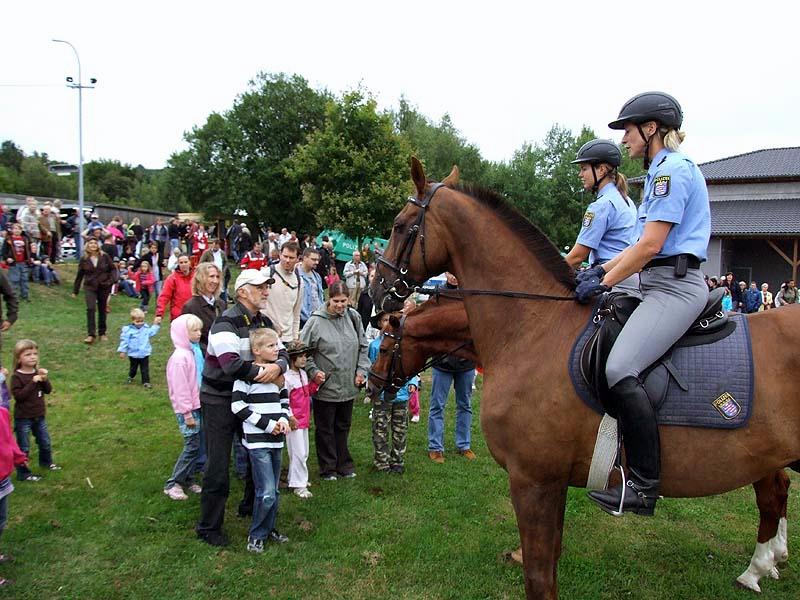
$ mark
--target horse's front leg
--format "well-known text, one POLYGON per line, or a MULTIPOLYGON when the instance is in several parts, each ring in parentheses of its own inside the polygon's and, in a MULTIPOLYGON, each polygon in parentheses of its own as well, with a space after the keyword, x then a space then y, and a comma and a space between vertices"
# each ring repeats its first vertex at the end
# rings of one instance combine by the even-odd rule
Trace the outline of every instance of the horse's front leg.
POLYGON ((536 482, 524 476, 515 477, 512 473, 511 478, 511 493, 522 544, 526 592, 527 599, 554 600, 558 598, 556 572, 561 550, 564 512, 568 485, 566 480, 554 482, 536 482))

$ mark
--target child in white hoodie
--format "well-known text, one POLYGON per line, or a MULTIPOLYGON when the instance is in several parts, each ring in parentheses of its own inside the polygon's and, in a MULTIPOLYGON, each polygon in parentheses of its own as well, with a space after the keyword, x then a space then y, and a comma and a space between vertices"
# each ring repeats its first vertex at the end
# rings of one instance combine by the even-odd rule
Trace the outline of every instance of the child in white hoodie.
POLYGON ((184 439, 184 448, 175 465, 172 474, 164 486, 164 493, 174 500, 186 500, 185 487, 197 495, 202 491, 200 485, 192 481, 201 444, 201 417, 199 395, 200 382, 202 373, 203 357, 199 344, 202 327, 202 321, 196 315, 186 314, 173 320, 170 327, 170 333, 175 349, 167 363, 166 374, 170 398, 180 431, 184 439))

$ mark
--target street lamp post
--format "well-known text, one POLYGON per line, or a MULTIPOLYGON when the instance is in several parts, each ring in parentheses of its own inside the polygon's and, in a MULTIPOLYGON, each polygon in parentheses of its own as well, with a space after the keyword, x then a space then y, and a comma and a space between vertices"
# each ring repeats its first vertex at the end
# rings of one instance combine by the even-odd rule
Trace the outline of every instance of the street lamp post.
POLYGON ((79 234, 76 239, 76 256, 80 257, 82 250, 82 238, 80 234, 84 231, 84 190, 83 167, 82 138, 82 89, 93 89, 96 82, 95 78, 90 79, 91 85, 83 85, 79 55, 75 47, 69 42, 65 40, 53 39, 53 42, 66 44, 71 47, 76 57, 78 65, 78 80, 76 84, 71 77, 66 77, 68 87, 78 90, 79 106, 79 157, 78 174, 79 226, 79 234))

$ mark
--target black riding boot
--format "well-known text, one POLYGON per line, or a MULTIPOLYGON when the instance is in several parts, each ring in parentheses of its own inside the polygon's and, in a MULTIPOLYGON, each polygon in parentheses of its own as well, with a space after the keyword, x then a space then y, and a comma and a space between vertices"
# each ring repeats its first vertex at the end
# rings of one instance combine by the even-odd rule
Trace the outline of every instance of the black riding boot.
MULTIPOLYGON (((633 377, 628 377, 617 383, 610 391, 619 408, 619 418, 626 455, 628 474, 621 506, 622 512, 633 512, 640 515, 652 517, 660 486, 660 448, 659 433, 655 414, 648 396, 639 381, 633 377)), ((589 492, 589 497, 604 510, 616 516, 620 516, 620 502, 623 486, 619 485, 610 490, 589 492)))

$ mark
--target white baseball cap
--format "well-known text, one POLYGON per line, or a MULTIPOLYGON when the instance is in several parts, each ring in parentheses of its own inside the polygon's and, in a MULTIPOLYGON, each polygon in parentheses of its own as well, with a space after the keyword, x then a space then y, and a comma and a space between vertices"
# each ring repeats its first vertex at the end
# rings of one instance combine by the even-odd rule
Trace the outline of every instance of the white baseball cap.
POLYGON ((257 286, 265 283, 272 284, 275 282, 274 278, 269 277, 260 270, 256 269, 245 269, 240 273, 235 282, 235 291, 245 285, 253 285, 257 286))

